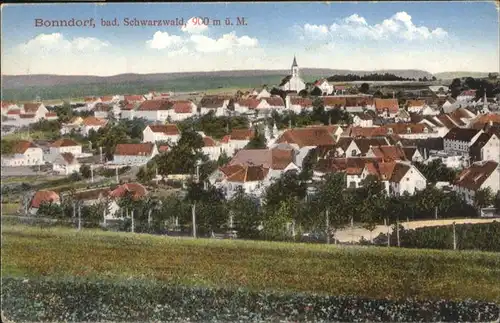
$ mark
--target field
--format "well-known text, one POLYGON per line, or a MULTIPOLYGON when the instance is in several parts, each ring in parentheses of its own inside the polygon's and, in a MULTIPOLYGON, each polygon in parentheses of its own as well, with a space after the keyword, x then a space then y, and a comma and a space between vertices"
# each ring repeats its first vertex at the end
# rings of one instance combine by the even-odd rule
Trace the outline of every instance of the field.
POLYGON ((20 132, 17 132, 9 134, 2 136, 2 139, 15 141, 16 140, 46 140, 48 139, 47 134, 46 132, 40 131, 24 131, 20 132))
POLYGON ((4 277, 50 277, 60 279, 73 276, 85 279, 101 279, 114 281, 137 280, 191 286, 291 292, 310 292, 333 295, 355 295, 361 297, 399 299, 403 298, 464 300, 469 298, 477 300, 500 301, 500 254, 481 252, 416 250, 368 247, 351 247, 224 240, 173 238, 127 233, 116 233, 88 230, 77 232, 71 229, 26 227, 21 225, 9 225, 5 223, 2 230, 2 273, 4 277))

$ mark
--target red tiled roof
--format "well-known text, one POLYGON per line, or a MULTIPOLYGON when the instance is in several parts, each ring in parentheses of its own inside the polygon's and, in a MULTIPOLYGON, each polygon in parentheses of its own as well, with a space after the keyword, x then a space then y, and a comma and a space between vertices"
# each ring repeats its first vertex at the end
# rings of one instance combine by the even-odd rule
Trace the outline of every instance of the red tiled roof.
POLYGON ((179 130, 177 125, 175 124, 157 124, 155 125, 149 125, 148 127, 155 133, 163 133, 163 134, 172 136, 175 135, 180 135, 180 130, 179 130))
POLYGON ((271 106, 284 106, 284 102, 282 98, 274 96, 275 97, 263 98, 263 100, 264 100, 271 106))
POLYGON ((10 110, 6 113, 9 115, 19 115, 21 114, 21 110, 19 109, 14 109, 10 110))
POLYGON ((89 116, 84 119, 82 123, 85 126, 105 126, 107 123, 107 121, 103 119, 101 119, 91 116, 89 116))
POLYGON ((176 114, 177 113, 192 113, 193 111, 192 102, 190 101, 175 101, 173 104, 173 108, 176 114))
POLYGON ((52 191, 47 191, 44 190, 36 192, 32 199, 31 203, 31 207, 34 208, 39 208, 42 203, 45 203, 60 202, 60 197, 56 192, 52 191))
POLYGON ((105 102, 109 102, 113 100, 113 96, 103 96, 99 98, 102 100, 100 101, 105 102))
POLYGON ((270 170, 261 166, 244 166, 238 165, 231 169, 235 171, 232 173, 227 175, 227 181, 232 182, 243 182, 260 181, 264 180, 270 170))
POLYGON ((173 104, 171 101, 162 99, 160 100, 147 100, 142 102, 138 108, 139 111, 151 111, 164 110, 170 110, 173 104))
POLYGON ((72 153, 66 152, 61 154, 62 157, 67 164, 73 164, 74 161, 76 161, 75 157, 72 153))
POLYGON ((248 166, 262 166, 265 168, 279 169, 280 170, 286 168, 290 163, 294 162, 295 153, 293 149, 245 149, 239 150, 231 160, 228 165, 231 166, 237 165, 248 166))
POLYGON ((45 114, 45 117, 57 117, 57 113, 53 112, 49 112, 45 114))
POLYGON ((379 158, 383 159, 385 161, 391 161, 406 160, 406 156, 404 152, 401 147, 397 146, 393 146, 385 145, 384 146, 380 146, 372 147, 371 150, 374 155, 379 158))
POLYGON ((458 186, 463 187, 470 190, 476 190, 480 188, 482 184, 486 181, 497 168, 499 163, 492 161, 487 161, 485 162, 480 162, 472 164, 470 167, 462 171, 457 178, 454 184, 458 186))
POLYGON ((483 129, 483 128, 486 124, 493 123, 500 123, 500 114, 496 114, 490 113, 492 114, 486 114, 479 116, 472 121, 471 127, 475 129, 483 129))
POLYGON ((37 146, 31 142, 29 141, 23 140, 19 140, 21 141, 18 141, 13 145, 12 150, 13 153, 24 154, 28 148, 37 148, 37 146))
POLYGON ((22 114, 21 113, 20 118, 24 119, 28 119, 35 118, 36 114, 31 114, 31 113, 29 114, 22 114))
POLYGON ((313 127, 309 128, 298 128, 286 130, 278 139, 275 143, 283 143, 296 144, 300 147, 309 146, 323 146, 334 145, 335 141, 332 135, 327 129, 323 128, 318 128, 313 127))
POLYGON ((217 145, 214 139, 208 136, 204 136, 206 137, 203 137, 204 147, 212 147, 217 146, 217 145))
POLYGON ((153 143, 140 143, 136 144, 117 144, 115 150, 115 155, 126 156, 147 156, 151 155, 153 151, 154 145, 153 143))
POLYGON ((328 106, 333 107, 338 105, 338 106, 342 107, 346 106, 346 102, 347 102, 345 97, 327 96, 323 97, 322 96, 324 106, 328 106))
POLYGON ((89 103, 97 101, 99 99, 96 97, 85 97, 84 100, 84 102, 89 103))
POLYGON ((131 193, 134 200, 137 200, 147 195, 147 191, 145 187, 142 185, 138 183, 127 183, 117 187, 117 188, 109 193, 109 196, 113 198, 120 198, 125 196, 127 192, 131 193))
POLYGON ((295 97, 291 97, 290 99, 290 103, 293 105, 298 105, 304 108, 305 107, 312 107, 312 100, 308 98, 295 97))
POLYGON ((24 109, 25 113, 33 113, 33 114, 37 112, 41 105, 41 103, 25 103, 24 105, 24 109))
POLYGON ((162 153, 167 152, 169 150, 169 146, 167 145, 161 145, 160 147, 159 145, 158 151, 162 153))
POLYGON ((397 113, 399 109, 398 99, 385 99, 375 98, 374 101, 376 110, 380 113, 385 111, 387 110, 391 113, 397 113))
POLYGON ((66 147, 75 146, 79 146, 79 144, 73 140, 69 138, 64 138, 57 140, 50 145, 50 147, 66 147))
POLYGON ((261 102, 261 100, 257 99, 247 98, 249 99, 241 99, 237 101, 238 105, 247 107, 250 109, 256 109, 257 107, 261 102))
POLYGON ((254 130, 250 129, 232 129, 231 134, 229 135, 224 136, 224 137, 221 141, 225 143, 227 143, 231 140, 249 140, 254 137, 255 133, 254 130))
POLYGON ((407 100, 406 103, 407 107, 420 107, 425 105, 425 100, 407 100))

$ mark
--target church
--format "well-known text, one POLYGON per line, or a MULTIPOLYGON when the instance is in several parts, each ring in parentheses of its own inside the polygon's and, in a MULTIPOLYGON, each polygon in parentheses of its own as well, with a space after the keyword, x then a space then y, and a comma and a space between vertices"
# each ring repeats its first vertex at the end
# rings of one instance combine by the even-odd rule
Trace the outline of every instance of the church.
POLYGON ((297 92, 297 93, 306 88, 305 82, 301 79, 299 73, 299 69, 295 56, 294 57, 291 69, 291 75, 289 75, 284 78, 279 86, 281 90, 286 91, 293 91, 297 92))

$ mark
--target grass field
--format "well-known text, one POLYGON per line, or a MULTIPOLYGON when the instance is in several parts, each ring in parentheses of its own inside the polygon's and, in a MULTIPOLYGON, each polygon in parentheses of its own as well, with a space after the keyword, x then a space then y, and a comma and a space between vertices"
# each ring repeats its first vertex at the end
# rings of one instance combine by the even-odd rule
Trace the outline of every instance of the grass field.
POLYGON ((22 132, 17 132, 9 134, 2 136, 2 139, 7 140, 48 140, 48 134, 47 132, 39 131, 20 131, 22 132))
POLYGON ((19 210, 20 206, 20 204, 18 203, 2 203, 1 206, 1 214, 4 215, 9 215, 14 214, 19 210))
POLYGON ((441 298, 459 300, 470 298, 479 300, 500 301, 500 254, 480 252, 464 252, 332 246, 242 241, 174 238, 126 233, 114 233, 90 230, 78 231, 61 228, 39 228, 4 224, 2 232, 2 272, 3 276, 33 277, 48 276, 61 278, 71 276, 117 280, 152 280, 191 286, 242 288, 253 290, 264 290, 306 292, 335 295, 354 295, 373 298, 386 297, 396 299, 411 297, 419 299, 437 299, 441 298))

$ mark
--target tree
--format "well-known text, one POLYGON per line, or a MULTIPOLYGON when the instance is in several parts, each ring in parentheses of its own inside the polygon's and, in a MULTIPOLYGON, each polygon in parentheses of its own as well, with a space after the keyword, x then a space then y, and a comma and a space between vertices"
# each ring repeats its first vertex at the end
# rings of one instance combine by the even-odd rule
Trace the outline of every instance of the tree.
POLYGON ((494 201, 494 198, 491 190, 488 186, 487 188, 477 190, 475 193, 474 200, 474 206, 479 210, 482 208, 484 208, 492 205, 494 201))
POLYGON ((259 237, 259 225, 263 219, 260 211, 259 202, 257 198, 247 195, 243 189, 240 186, 236 192, 228 203, 228 208, 233 220, 234 226, 240 238, 247 238, 251 239, 259 237))
POLYGON ((305 98, 308 96, 308 93, 306 89, 302 89, 304 90, 301 90, 298 94, 300 97, 305 98))
POLYGON ((9 140, 1 139, 1 155, 5 155, 12 154, 12 150, 14 145, 14 142, 9 140))
POLYGON ((228 156, 225 150, 223 150, 221 154, 219 156, 217 161, 217 165, 219 166, 223 166, 227 164, 231 159, 232 158, 228 156))
POLYGON ((286 200, 293 199, 301 200, 305 198, 307 191, 307 185, 304 180, 303 182, 296 171, 288 171, 270 185, 267 187, 265 194, 265 206, 266 210, 271 211, 276 211, 282 202, 286 200))
POLYGON ((74 116, 72 107, 71 106, 68 102, 64 102, 62 106, 57 106, 55 109, 56 114, 60 122, 65 123, 69 122, 72 117, 74 116))
POLYGON ((266 149, 267 147, 267 141, 264 135, 259 131, 255 127, 255 134, 253 138, 251 138, 251 139, 245 147, 245 149, 266 149))
POLYGON ((273 212, 268 212, 264 219, 263 223, 262 238, 269 240, 286 240, 290 237, 289 233, 287 229, 287 225, 291 220, 291 215, 293 212, 292 199, 286 199, 279 203, 277 211, 273 212))
POLYGON ((59 219, 63 217, 63 209, 59 204, 55 203, 50 203, 44 202, 42 203, 41 203, 37 211, 37 215, 46 217, 51 218, 59 218, 59 219))
POLYGON ((82 177, 86 179, 90 178, 92 174, 91 175, 91 170, 89 165, 83 164, 85 165, 81 165, 80 169, 80 173, 82 177))
POLYGON ((369 89, 369 84, 367 83, 362 83, 359 90, 362 93, 368 93, 369 89))
POLYGON ((320 88, 318 87, 314 87, 314 89, 310 92, 311 96, 321 96, 322 94, 322 92, 320 88))
POLYGON ((495 197, 494 202, 494 206, 497 210, 497 212, 500 212, 500 191, 498 191, 495 197))
POLYGON ((156 166, 154 165, 150 167, 148 166, 141 167, 138 171, 136 175, 137 180, 142 183, 147 183, 151 181, 154 178, 155 174, 155 170, 156 166))

